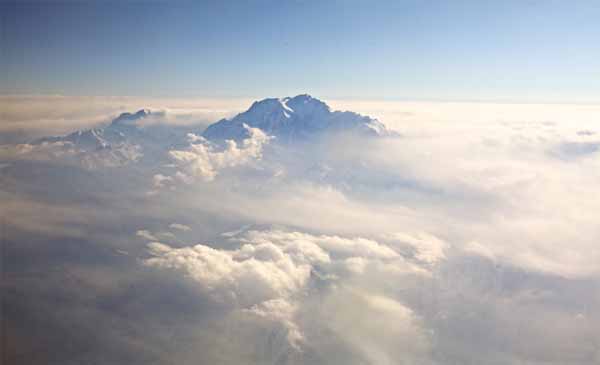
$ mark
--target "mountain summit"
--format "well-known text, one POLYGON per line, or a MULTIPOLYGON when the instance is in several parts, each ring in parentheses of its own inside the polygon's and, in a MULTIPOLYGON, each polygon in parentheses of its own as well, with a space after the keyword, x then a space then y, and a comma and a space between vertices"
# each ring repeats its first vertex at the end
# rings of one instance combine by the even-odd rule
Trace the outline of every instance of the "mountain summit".
POLYGON ((121 114, 116 118, 112 121, 112 125, 120 125, 133 124, 137 121, 147 117, 152 114, 156 114, 147 109, 141 109, 135 113, 131 113, 127 112, 121 114))
POLYGON ((269 98, 254 102, 248 110, 230 119, 223 119, 211 125, 204 131, 203 136, 210 140, 224 140, 228 139, 239 140, 249 137, 246 126, 260 129, 267 134, 274 136, 281 142, 289 142, 308 139, 316 135, 345 132, 366 136, 384 136, 393 134, 378 120, 352 112, 332 111, 328 105, 321 101, 306 94, 293 97, 277 98, 269 98))

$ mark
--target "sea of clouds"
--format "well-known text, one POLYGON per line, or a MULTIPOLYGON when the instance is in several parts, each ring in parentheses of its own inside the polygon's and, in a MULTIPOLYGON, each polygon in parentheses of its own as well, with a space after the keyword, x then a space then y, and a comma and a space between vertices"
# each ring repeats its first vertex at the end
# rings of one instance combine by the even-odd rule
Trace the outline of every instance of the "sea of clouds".
POLYGON ((105 124, 120 111, 139 106, 165 111, 159 124, 203 125, 247 108, 242 100, 140 100, 129 98, 32 97, 12 100, 4 96, 1 102, 11 105, 0 148, 0 196, 2 202, 3 310, 11 363, 256 364, 595 364, 600 362, 600 160, 600 107, 592 105, 411 102, 333 100, 332 109, 350 110, 376 117, 399 133, 401 137, 370 139, 340 135, 284 147, 258 129, 249 128, 249 139, 217 146, 193 133, 150 165, 135 160, 125 165, 80 165, 65 157, 65 146, 28 144, 30 139, 105 124))

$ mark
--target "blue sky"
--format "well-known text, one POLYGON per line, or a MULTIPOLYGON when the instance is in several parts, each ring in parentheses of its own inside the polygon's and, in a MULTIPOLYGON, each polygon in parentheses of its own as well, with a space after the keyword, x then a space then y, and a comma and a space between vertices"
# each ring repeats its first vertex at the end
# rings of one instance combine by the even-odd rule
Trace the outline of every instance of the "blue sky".
POLYGON ((600 101, 600 1, 469 1, 426 1, 422 0, 374 1, 286 1, 252 0, 248 1, 144 2, 3 2, 0 6, 2 15, 1 93, 96 95, 254 97, 291 95, 302 91, 331 98, 544 101, 563 102, 600 101))

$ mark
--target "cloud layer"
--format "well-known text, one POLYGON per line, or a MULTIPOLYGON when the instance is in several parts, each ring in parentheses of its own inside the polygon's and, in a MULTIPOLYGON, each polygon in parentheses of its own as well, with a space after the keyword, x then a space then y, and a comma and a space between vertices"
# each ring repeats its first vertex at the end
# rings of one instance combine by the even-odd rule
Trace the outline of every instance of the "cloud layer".
MULTIPOLYGON (((160 155, 146 145, 126 165, 91 163, 112 160, 105 150, 80 151, 63 144, 10 144, 0 147, 0 188, 4 273, 3 308, 8 308, 9 359, 28 364, 90 362, 108 363, 333 364, 597 364, 600 360, 600 261, 597 188, 600 183, 600 130, 596 105, 512 105, 465 103, 410 103, 333 101, 333 107, 367 113, 394 127, 402 138, 364 139, 345 135, 284 147, 259 130, 251 129, 248 140, 215 144, 193 134, 180 144, 169 142, 160 155), (64 344, 51 339, 55 332, 65 336, 64 344)), ((79 106, 58 97, 32 101, 33 115, 25 111, 26 101, 15 103, 6 140, 13 139, 13 125, 45 124, 37 113, 56 103, 59 110, 47 126, 68 129, 88 123, 72 124, 88 109, 91 121, 105 121, 129 99, 82 99, 79 106)), ((175 123, 166 111, 164 124, 175 123)), ((174 107, 193 107, 179 100, 174 107)), ((205 105, 213 111, 225 104, 205 105)))

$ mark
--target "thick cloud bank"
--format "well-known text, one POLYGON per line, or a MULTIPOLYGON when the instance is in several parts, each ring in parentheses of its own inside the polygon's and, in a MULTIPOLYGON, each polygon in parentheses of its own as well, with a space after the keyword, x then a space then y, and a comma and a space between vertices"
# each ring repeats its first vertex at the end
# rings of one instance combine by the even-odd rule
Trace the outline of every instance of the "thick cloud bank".
MULTIPOLYGON (((327 317, 335 318, 335 322, 327 325, 327 329, 335 332, 346 341, 355 342, 361 355, 376 361, 381 357, 387 362, 393 362, 396 341, 405 342, 407 352, 403 356, 420 352, 427 346, 427 337, 418 323, 418 319, 412 310, 393 298, 380 293, 364 282, 381 275, 397 281, 407 277, 418 277, 431 275, 427 270, 405 258, 392 247, 369 239, 307 234, 299 232, 275 230, 257 231, 252 230, 226 235, 228 242, 236 245, 231 249, 217 249, 205 244, 176 248, 157 242, 148 243, 150 258, 143 261, 145 265, 179 274, 194 281, 199 290, 223 307, 280 324, 286 331, 287 346, 300 355, 304 346, 317 347, 304 333, 310 325, 306 321, 307 313, 301 313, 305 306, 314 305, 305 303, 316 295, 325 297, 328 303, 321 309, 327 317), (367 308, 379 320, 364 319, 364 324, 353 325, 355 319, 352 314, 355 306, 367 308), (411 336, 411 339, 385 339, 376 332, 386 329, 399 336, 411 336), (360 338, 365 335, 379 338, 371 344, 361 344, 360 338), (348 313, 339 313, 337 306, 328 302, 342 301, 348 313), (418 350, 408 348, 416 345, 418 350), (375 349, 377 354, 369 353, 375 349), (342 328, 349 326, 349 331, 342 328)), ((413 237, 397 233, 399 238, 416 249, 418 262, 424 254, 430 264, 430 250, 413 237)), ((149 239, 154 238, 148 231, 142 231, 137 235, 149 239)), ((434 246, 442 243, 434 237, 428 237, 434 246)))
POLYGON ((243 165, 248 163, 253 160, 259 160, 262 155, 262 149, 264 144, 268 143, 270 137, 259 129, 249 127, 245 126, 248 132, 249 136, 240 143, 240 147, 235 141, 230 140, 226 141, 226 145, 222 150, 217 150, 212 144, 202 137, 197 136, 189 133, 188 138, 190 144, 188 148, 184 150, 173 150, 169 151, 169 155, 180 169, 176 175, 185 181, 192 182, 196 177, 205 181, 212 181, 221 169, 243 165))
MULTIPOLYGON (((295 141, 296 126, 285 125, 285 142, 259 128, 236 124, 236 138, 211 140, 191 115, 180 120, 162 109, 126 114, 109 123, 119 108, 105 99, 91 110, 101 124, 74 123, 85 108, 54 100, 64 111, 51 117, 87 127, 66 137, 24 141, 8 130, 0 148, 0 187, 2 235, 2 313, 5 359, 12 364, 387 364, 568 364, 591 365, 600 363, 600 199, 597 191, 600 184, 600 108, 590 105, 530 105, 449 103, 333 102, 333 109, 347 109, 371 115, 398 133, 367 136, 336 129, 334 133, 308 133, 295 141)), ((249 114, 222 114, 237 121, 254 116, 277 131, 287 120, 310 121, 313 132, 324 130, 311 108, 272 98, 249 114)), ((21 126, 33 122, 50 101, 35 101, 42 104, 26 114, 22 102, 11 109, 11 120, 21 126)), ((339 126, 348 115, 355 124, 374 120, 352 113, 335 113, 339 126)), ((194 107, 183 101, 170 101, 181 110, 194 107)), ((202 105, 207 110, 226 109, 224 104, 202 105)))

